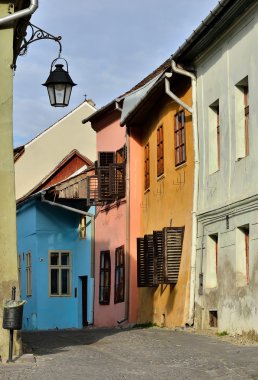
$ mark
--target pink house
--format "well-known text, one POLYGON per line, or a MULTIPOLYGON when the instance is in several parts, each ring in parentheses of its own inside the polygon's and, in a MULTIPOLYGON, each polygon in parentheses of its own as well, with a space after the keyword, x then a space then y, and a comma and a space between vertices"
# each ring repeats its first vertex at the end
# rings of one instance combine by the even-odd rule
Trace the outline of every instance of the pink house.
POLYGON ((95 280, 94 303, 94 326, 103 327, 112 327, 124 322, 128 323, 129 311, 129 254, 126 242, 126 135, 125 129, 120 127, 120 112, 116 107, 116 102, 113 101, 83 121, 83 123, 90 120, 92 128, 96 131, 97 150, 96 175, 89 177, 88 190, 88 201, 96 205, 95 232, 95 280))

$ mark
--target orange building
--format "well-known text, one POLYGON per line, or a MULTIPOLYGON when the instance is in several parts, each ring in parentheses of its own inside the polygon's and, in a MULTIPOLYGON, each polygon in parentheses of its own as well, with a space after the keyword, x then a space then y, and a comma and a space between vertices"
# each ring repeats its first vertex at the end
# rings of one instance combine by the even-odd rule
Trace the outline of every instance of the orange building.
POLYGON ((171 77, 171 70, 170 61, 168 60, 145 80, 146 84, 125 98, 122 112, 121 125, 126 125, 128 137, 129 181, 129 232, 131 279, 130 309, 133 316, 137 304, 137 323, 145 323, 149 322, 162 326, 172 327, 185 325, 188 321, 189 315, 190 283, 192 240, 192 214, 194 170, 194 160, 192 116, 182 105, 186 104, 191 108, 192 101, 191 84, 191 79, 175 73, 171 77), (165 91, 165 81, 169 84, 171 92, 178 97, 179 102, 171 98, 165 91), (135 270, 137 266, 137 276, 135 270))

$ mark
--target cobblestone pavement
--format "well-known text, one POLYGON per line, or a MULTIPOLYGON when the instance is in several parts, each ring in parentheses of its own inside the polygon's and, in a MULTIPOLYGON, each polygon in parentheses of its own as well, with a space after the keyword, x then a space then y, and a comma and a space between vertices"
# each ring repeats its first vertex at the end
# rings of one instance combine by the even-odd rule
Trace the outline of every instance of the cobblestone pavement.
POLYGON ((36 358, 36 362, 24 364, 17 362, 13 364, 0 364, 0 379, 25 380, 29 379, 44 380, 71 380, 75 379, 100 380, 110 380, 127 379, 132 380, 149 379, 174 379, 178 380, 185 379, 235 379, 258 379, 258 346, 239 346, 222 341, 218 338, 165 329, 154 328, 142 329, 89 329, 82 330, 67 330, 27 333, 23 333, 23 340, 32 350, 36 358))

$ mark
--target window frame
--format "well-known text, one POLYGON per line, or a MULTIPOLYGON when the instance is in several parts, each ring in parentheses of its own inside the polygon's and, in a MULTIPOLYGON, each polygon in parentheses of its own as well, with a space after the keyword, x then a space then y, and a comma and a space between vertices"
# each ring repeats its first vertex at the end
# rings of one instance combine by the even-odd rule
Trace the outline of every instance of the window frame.
POLYGON ((111 283, 111 261, 110 250, 106 250, 104 251, 100 251, 100 262, 99 266, 100 270, 99 279, 99 304, 102 305, 109 305, 110 303, 111 283), (104 265, 102 267, 102 256, 104 257, 103 262, 104 265), (106 268, 105 264, 107 260, 108 265, 106 268), (105 288, 109 289, 108 290, 107 294, 105 291, 105 288), (106 280, 106 273, 107 275, 107 284, 105 284, 106 280), (102 279, 104 277, 104 282, 102 286, 102 279), (103 294, 103 299, 101 298, 102 296, 103 294), (101 274, 104 273, 104 276, 101 274), (102 293, 102 289, 103 287, 103 291, 102 293))
POLYGON ((150 146, 149 141, 144 147, 144 187, 145 191, 149 189, 150 187, 150 146))
POLYGON ((28 251, 25 256, 26 260, 26 295, 27 297, 31 297, 32 295, 32 260, 32 256, 30 251, 28 251))
POLYGON ((157 129, 157 177, 158 177, 164 174, 164 134, 163 125, 160 125, 157 129))
POLYGON ((18 283, 20 295, 21 295, 21 285, 22 287, 21 281, 22 277, 21 279, 22 271, 21 273, 22 263, 22 258, 20 253, 19 252, 17 257, 18 273, 18 283))
POLYGON ((175 165, 176 167, 183 164, 187 161, 186 154, 186 138, 185 119, 185 115, 184 110, 181 110, 174 115, 174 139, 175 161, 175 165))
POLYGON ((49 297, 71 297, 72 295, 72 252, 68 250, 49 250, 48 270, 49 284, 48 289, 49 287, 49 297), (58 293, 56 294, 52 294, 51 291, 51 270, 53 269, 58 270, 58 293), (62 269, 69 269, 68 292, 67 294, 63 294, 61 293, 62 285, 62 276, 61 278, 62 269), (69 257, 69 264, 67 265, 62 265, 61 262, 61 254, 63 253, 68 253, 69 257), (55 265, 51 264, 51 255, 52 253, 56 254, 58 253, 59 260, 58 258, 58 260, 59 264, 55 265))
POLYGON ((80 240, 84 240, 87 239, 87 217, 85 215, 81 215, 80 219, 79 228, 79 238, 80 240))
POLYGON ((125 252, 124 245, 123 245, 115 249, 115 272, 114 293, 114 304, 124 302, 125 294, 125 252), (122 270, 122 277, 121 275, 121 269, 122 270), (122 291, 122 297, 121 294, 121 289, 122 291), (122 261, 121 259, 122 256, 122 261))

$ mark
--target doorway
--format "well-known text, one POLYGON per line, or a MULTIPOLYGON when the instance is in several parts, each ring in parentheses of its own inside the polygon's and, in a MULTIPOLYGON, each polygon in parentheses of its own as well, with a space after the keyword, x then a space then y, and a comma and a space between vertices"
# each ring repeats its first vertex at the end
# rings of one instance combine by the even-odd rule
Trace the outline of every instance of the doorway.
POLYGON ((88 282, 88 276, 82 276, 80 277, 81 281, 81 286, 82 304, 82 327, 84 327, 88 326, 87 313, 87 300, 88 282))

